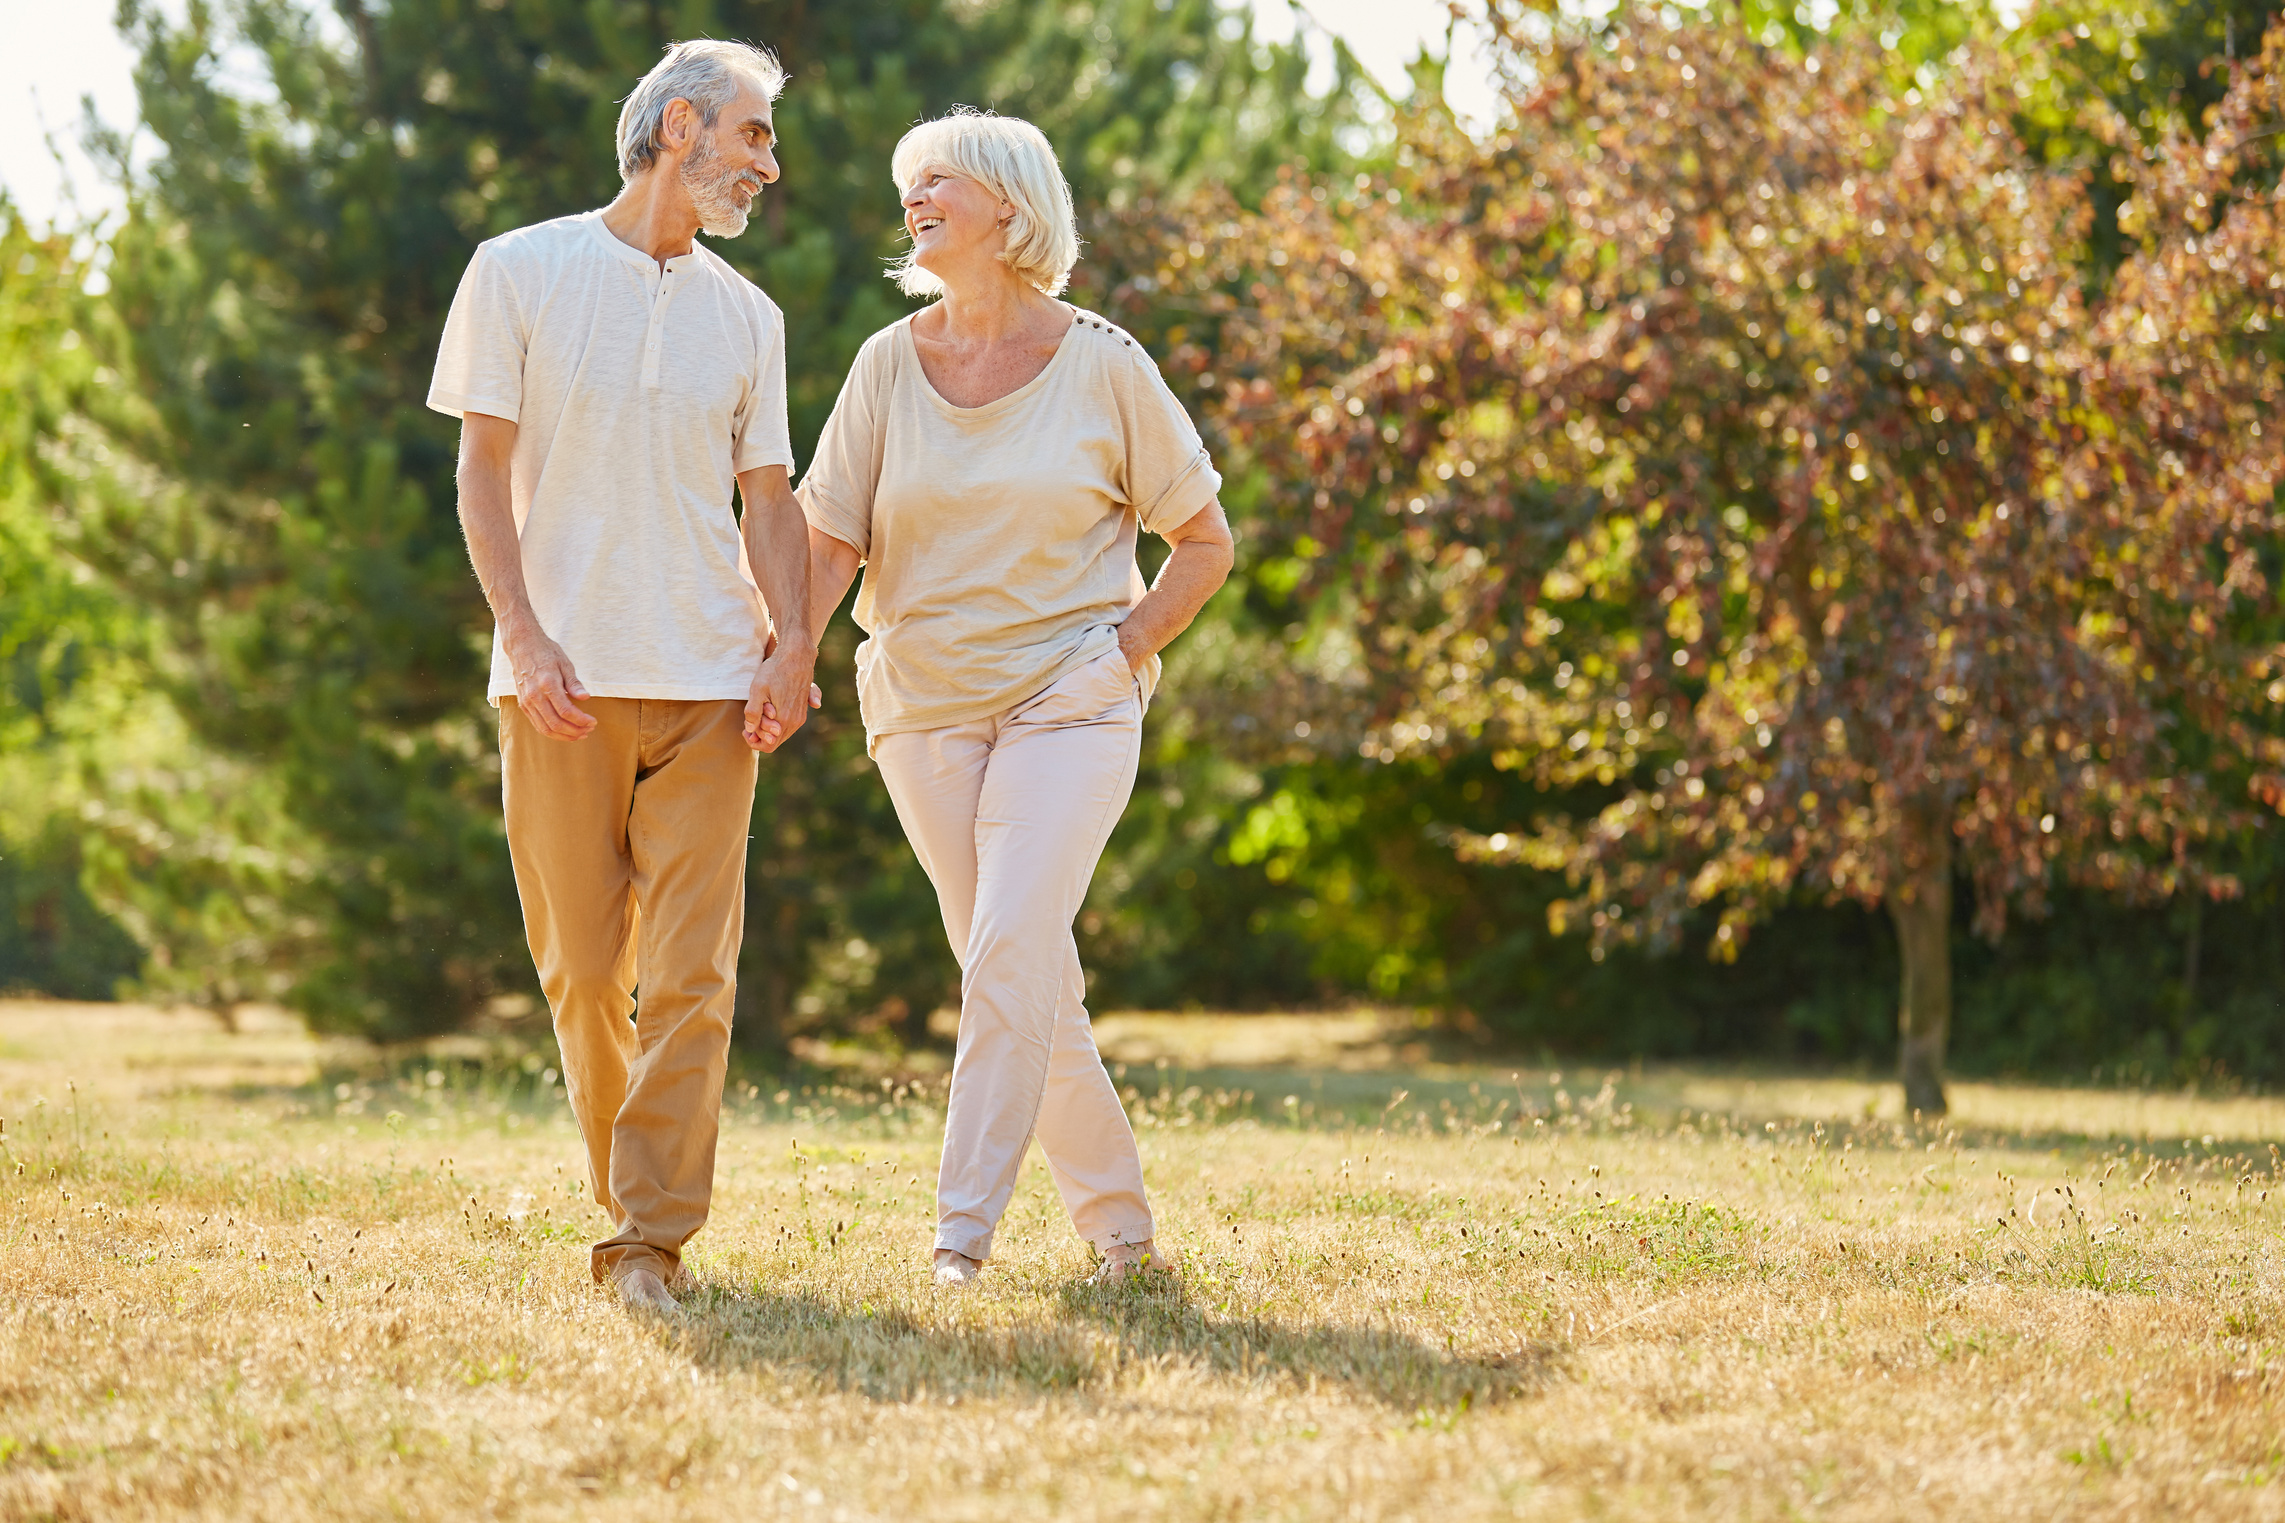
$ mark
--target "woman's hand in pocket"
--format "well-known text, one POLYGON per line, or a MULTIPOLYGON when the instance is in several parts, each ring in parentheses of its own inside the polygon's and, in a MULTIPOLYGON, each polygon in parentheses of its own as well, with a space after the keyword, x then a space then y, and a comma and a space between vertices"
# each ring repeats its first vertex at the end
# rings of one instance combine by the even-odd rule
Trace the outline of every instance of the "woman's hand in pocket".
POLYGON ((1143 641, 1123 623, 1117 629, 1118 647, 1122 658, 1126 663, 1130 676, 1139 678, 1152 653, 1144 645, 1143 641))

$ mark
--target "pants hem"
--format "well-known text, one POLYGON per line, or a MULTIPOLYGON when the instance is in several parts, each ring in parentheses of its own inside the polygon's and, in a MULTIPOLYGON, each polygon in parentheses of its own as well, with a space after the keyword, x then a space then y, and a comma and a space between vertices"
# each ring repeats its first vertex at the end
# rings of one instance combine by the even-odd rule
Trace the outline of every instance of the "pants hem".
POLYGON ((666 1283, 671 1283, 680 1271, 680 1258, 648 1245, 613 1244, 593 1251, 591 1258, 591 1272, 596 1282, 616 1286, 634 1271, 648 1269, 666 1283))
POLYGON ((994 1235, 988 1231, 981 1234, 954 1234, 940 1230, 936 1236, 934 1247, 936 1251, 954 1251, 980 1263, 989 1259, 994 1235))

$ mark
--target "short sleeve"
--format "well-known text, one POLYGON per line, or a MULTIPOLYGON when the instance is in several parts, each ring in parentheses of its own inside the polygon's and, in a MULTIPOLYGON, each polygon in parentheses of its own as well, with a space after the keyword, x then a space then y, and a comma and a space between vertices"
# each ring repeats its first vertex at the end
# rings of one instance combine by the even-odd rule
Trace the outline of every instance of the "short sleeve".
POLYGON ((1189 521, 1216 499, 1223 485, 1195 426, 1139 344, 1131 348, 1133 371, 1116 391, 1121 399, 1127 454, 1125 474, 1130 501, 1143 528, 1160 535, 1189 521))
POLYGON ((755 381, 735 419, 734 472, 782 465, 790 470, 794 464, 788 425, 783 321, 781 314, 766 301, 761 304, 761 332, 755 381))
POLYGON ((527 338, 516 292, 505 262, 491 245, 479 246, 456 292, 444 329, 427 403, 430 408, 457 418, 473 412, 519 421, 527 338))
POLYGON ((861 350, 846 379, 797 494, 810 526, 853 547, 862 559, 869 558, 873 501, 879 479, 883 438, 883 344, 877 337, 861 350))

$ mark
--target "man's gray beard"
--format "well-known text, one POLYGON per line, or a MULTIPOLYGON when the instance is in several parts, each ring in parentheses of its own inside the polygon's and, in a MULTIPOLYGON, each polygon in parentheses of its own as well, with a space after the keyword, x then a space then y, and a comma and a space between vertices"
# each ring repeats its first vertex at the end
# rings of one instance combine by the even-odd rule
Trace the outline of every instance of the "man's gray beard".
POLYGON ((709 236, 726 239, 741 236, 748 226, 748 210, 739 206, 731 192, 749 174, 720 164, 718 153, 703 138, 680 168, 680 180, 699 218, 701 230, 709 236))

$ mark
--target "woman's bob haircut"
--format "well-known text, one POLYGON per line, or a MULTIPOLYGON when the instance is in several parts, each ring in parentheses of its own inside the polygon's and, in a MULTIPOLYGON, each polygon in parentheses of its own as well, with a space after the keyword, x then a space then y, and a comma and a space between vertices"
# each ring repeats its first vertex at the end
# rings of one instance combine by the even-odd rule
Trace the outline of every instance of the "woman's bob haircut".
MULTIPOLYGON (((1048 296, 1060 295, 1080 254, 1071 194, 1054 151, 1044 134, 1029 122, 962 107, 941 118, 916 125, 899 142, 892 157, 892 175, 901 197, 927 166, 938 166, 981 185, 1014 208, 1005 228, 1002 260, 1019 276, 1048 296)), ((944 289, 936 276, 914 264, 910 249, 887 272, 907 296, 936 296, 944 289)))

